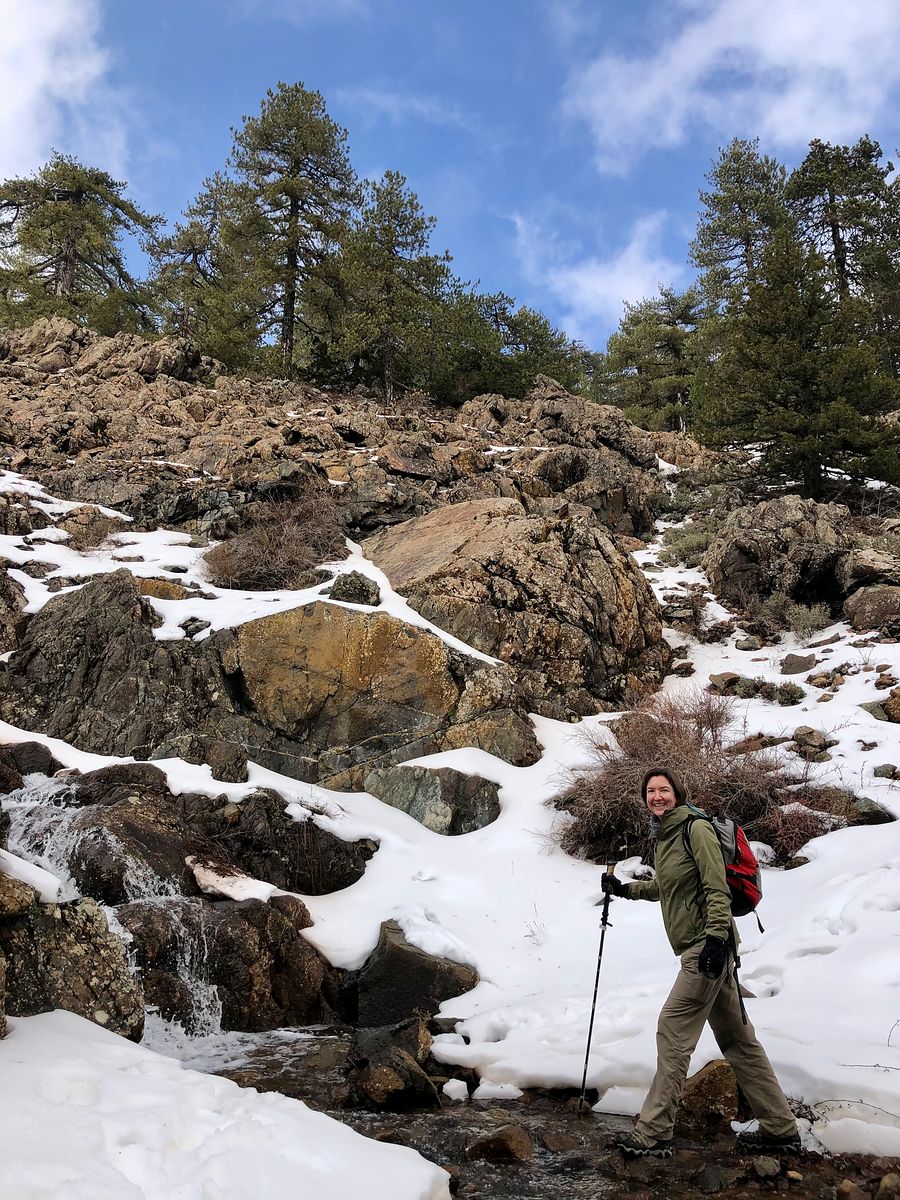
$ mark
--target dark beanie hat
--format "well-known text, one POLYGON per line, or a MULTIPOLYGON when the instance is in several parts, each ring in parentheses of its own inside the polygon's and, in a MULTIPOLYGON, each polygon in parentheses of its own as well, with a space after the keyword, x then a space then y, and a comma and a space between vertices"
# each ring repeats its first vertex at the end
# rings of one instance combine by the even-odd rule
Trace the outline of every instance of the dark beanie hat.
POLYGON ((661 776, 667 779, 671 785, 675 794, 677 804, 683 804, 688 802, 688 792, 679 775, 672 768, 665 766, 654 766, 647 770, 643 777, 641 785, 641 799, 646 804, 646 794, 649 781, 655 776, 661 776))

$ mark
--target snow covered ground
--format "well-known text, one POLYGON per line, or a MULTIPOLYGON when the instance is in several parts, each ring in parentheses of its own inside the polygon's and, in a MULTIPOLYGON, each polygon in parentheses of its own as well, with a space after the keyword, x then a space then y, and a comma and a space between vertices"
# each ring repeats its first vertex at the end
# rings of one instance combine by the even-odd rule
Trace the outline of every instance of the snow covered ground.
MULTIPOLYGON (((467 835, 443 838, 369 795, 328 792, 251 765, 249 784, 220 784, 204 768, 169 759, 161 762, 172 788, 241 796, 260 785, 278 788, 298 817, 317 807, 316 821, 344 838, 373 837, 381 842, 361 881, 330 896, 304 897, 316 923, 306 934, 337 966, 356 967, 372 952, 381 921, 394 917, 421 948, 476 965, 482 980, 472 992, 444 1004, 443 1013, 459 1018, 458 1032, 437 1038, 434 1050, 446 1063, 477 1067, 483 1078, 478 1097, 517 1095, 521 1087, 580 1085, 599 933, 600 868, 571 859, 555 846, 554 823, 565 819, 544 802, 565 783, 565 771, 585 760, 584 731, 616 724, 613 714, 569 725, 533 718, 545 754, 533 767, 516 768, 477 750, 457 750, 416 761, 480 774, 499 783, 502 813, 493 825, 467 835)), ((834 1150, 900 1155, 900 823, 838 830, 813 840, 802 852, 811 862, 796 871, 765 870, 761 934, 752 918, 741 921, 743 980, 756 996, 746 1006, 788 1094, 815 1108, 808 1141, 834 1150)), ((655 1067, 655 1020, 677 970, 655 905, 617 902, 606 942, 588 1082, 602 1091, 599 1110, 636 1112, 655 1067)), ((852 646, 861 639, 840 622, 816 637, 840 636, 838 642, 819 651, 822 667, 848 663, 847 681, 830 703, 817 703, 818 690, 807 685, 803 703, 784 709, 757 699, 734 702, 734 737, 749 733, 789 734, 800 724, 814 725, 836 740, 831 761, 813 766, 816 779, 853 788, 900 817, 899 785, 872 775, 875 765, 900 761, 900 727, 877 720, 858 705, 885 696, 876 690, 874 665, 886 664, 900 677, 900 645, 852 646)), ((40 556, 63 576, 88 575, 126 565, 136 573, 200 583, 214 598, 153 602, 166 619, 158 637, 182 637, 178 622, 195 615, 219 628, 317 598, 321 591, 245 594, 212 589, 203 580, 199 553, 180 534, 125 532, 94 553, 78 554, 52 534, 0 540, 0 556, 21 562, 40 556)), ((732 670, 782 683, 779 660, 801 644, 788 636, 780 647, 753 654, 718 644, 689 646, 695 678, 667 680, 666 691, 696 688, 714 671, 732 670)), ((424 625, 354 547, 341 569, 363 570, 381 584, 383 608, 424 625)), ((15 1022, 14 1037, 0 1045, 0 1063, 18 1040, 23 1056, 37 1055, 41 1037, 24 1032, 58 1017, 15 1022)), ((62 763, 87 770, 111 761, 42 737, 62 763)), ((170 1192, 165 1195, 236 1200, 261 1194, 230 1175, 225 1190, 170 1192)), ((658 593, 682 582, 703 582, 699 572, 669 568, 651 577, 658 593)), ((33 611, 48 600, 47 582, 19 573, 33 611)), ((62 1018, 68 1042, 56 1057, 80 1062, 74 1018, 62 1018)), ((444 1195, 409 1177, 395 1197, 444 1195)), ((708 1031, 695 1052, 694 1069, 718 1054, 708 1031)), ((115 1133, 107 1135, 98 1159, 104 1171, 114 1159, 115 1133)), ((146 1115, 142 1147, 158 1147, 161 1134, 146 1115)), ((245 894, 271 895, 267 882, 238 881, 245 894)), ((184 1093, 207 1086, 207 1079, 180 1072, 184 1093)), ((0 725, 0 741, 24 740, 35 735, 0 725)), ((267 1126, 271 1098, 263 1096, 254 1121, 267 1126)), ((195 1135, 201 1147, 216 1133, 206 1124, 195 1135)), ((99 1175, 97 1189, 53 1195, 102 1197, 99 1175)), ((624 878, 638 865, 632 859, 618 866, 624 878)), ((645 567, 654 565, 653 550, 637 555, 645 567)), ((139 1054, 126 1044, 120 1064, 139 1054)), ((52 1101, 35 1097, 44 1106, 51 1126, 52 1101)), ((723 615, 719 605, 709 605, 711 621, 723 615)), ((29 1122, 40 1128, 41 1113, 34 1109, 29 1122)), ((90 1100, 103 1127, 105 1111, 90 1100)), ((149 1200, 164 1192, 135 1191, 149 1200)))
POLYGON ((0 1048, 0 1195, 11 1200, 243 1200, 301 1196, 324 1200, 344 1200, 362 1194, 369 1200, 448 1200, 447 1174, 408 1148, 375 1142, 297 1101, 240 1087, 230 1081, 184 1069, 177 1061, 133 1044, 69 1013, 59 1011, 11 1022, 11 1032, 0 1048))

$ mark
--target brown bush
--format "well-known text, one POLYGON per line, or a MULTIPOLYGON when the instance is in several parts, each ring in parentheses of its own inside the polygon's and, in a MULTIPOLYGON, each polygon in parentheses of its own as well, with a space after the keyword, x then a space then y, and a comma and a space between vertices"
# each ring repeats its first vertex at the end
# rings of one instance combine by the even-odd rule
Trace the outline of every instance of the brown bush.
POLYGON ((810 837, 823 830, 819 822, 810 833, 811 822, 799 820, 800 805, 784 814, 779 810, 797 799, 793 789, 804 779, 805 765, 790 775, 782 759, 769 749, 740 754, 729 753, 726 733, 731 717, 731 700, 701 691, 679 700, 659 696, 612 726, 619 746, 608 745, 601 730, 590 741, 592 765, 574 772, 567 787, 549 802, 573 818, 561 833, 561 846, 570 854, 600 863, 638 854, 647 862, 652 860, 651 820, 639 794, 642 777, 651 766, 668 765, 678 772, 688 789, 690 801, 710 813, 724 812, 741 823, 750 838, 772 845, 776 862, 784 862, 810 837))
POLYGON ((257 505, 245 528, 236 536, 215 546, 204 556, 209 580, 214 586, 253 590, 295 589, 309 586, 316 582, 315 568, 330 558, 344 555, 344 532, 341 513, 328 485, 310 486, 296 499, 257 505))

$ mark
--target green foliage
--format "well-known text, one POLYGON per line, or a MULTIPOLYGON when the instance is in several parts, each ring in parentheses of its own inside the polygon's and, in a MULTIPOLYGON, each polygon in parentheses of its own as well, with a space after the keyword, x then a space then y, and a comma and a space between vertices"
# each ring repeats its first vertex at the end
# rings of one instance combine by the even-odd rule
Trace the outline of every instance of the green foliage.
POLYGON ((150 329, 145 290, 126 268, 123 237, 145 238, 152 234, 161 219, 146 214, 124 195, 125 185, 97 168, 84 166, 77 159, 57 153, 32 177, 5 180, 0 187, 0 323, 24 325, 42 316, 61 315, 108 334, 124 329, 150 329))
POLYGON ((701 211, 696 235, 691 247, 691 259, 700 272, 701 291, 718 310, 745 297, 750 284, 758 279, 763 254, 775 231, 783 225, 787 215, 785 197, 786 171, 774 158, 760 154, 758 139, 748 140, 736 138, 720 154, 707 177, 711 190, 700 192, 701 211))
POLYGON ((336 290, 335 253, 347 235, 352 209, 358 199, 358 185, 347 155, 347 132, 328 116, 322 95, 300 84, 281 84, 266 93, 257 117, 245 117, 241 127, 233 131, 232 167, 238 186, 227 189, 228 212, 220 233, 233 262, 253 264, 251 287, 257 307, 255 316, 263 342, 272 341, 277 345, 281 374, 290 375, 298 370, 297 352, 300 341, 313 331, 300 306, 302 289, 336 290))
POLYGON ((893 450, 896 440, 877 419, 897 402, 896 384, 880 370, 879 356, 869 340, 865 309, 828 288, 824 263, 816 251, 801 240, 795 229, 783 225, 761 255, 758 279, 748 283, 744 305, 727 309, 718 355, 702 365, 695 380, 695 406, 702 430, 718 444, 759 443, 765 471, 800 481, 805 494, 818 498, 823 492, 827 468, 838 468, 857 476, 872 469, 872 455, 893 450))
POLYGON ((697 331, 704 315, 704 306, 695 287, 680 294, 669 288, 662 288, 658 297, 635 304, 626 304, 624 316, 617 331, 609 338, 605 367, 610 400, 624 409, 630 419, 646 429, 683 430, 689 425, 691 386, 698 361, 697 331))
POLYGON ((380 182, 366 184, 366 200, 358 220, 344 241, 336 270, 341 282, 331 356, 353 363, 357 378, 382 377, 387 403, 393 403, 396 384, 416 376, 416 367, 427 361, 435 312, 442 303, 449 279, 449 254, 430 254, 430 235, 436 221, 425 214, 402 174, 388 171, 380 182))
POLYGON ((218 172, 204 183, 203 189, 170 235, 156 239, 152 247, 154 266, 150 284, 163 331, 193 338, 209 353, 232 369, 246 369, 257 363, 262 327, 263 272, 249 242, 240 236, 234 220, 242 205, 237 183, 218 172))

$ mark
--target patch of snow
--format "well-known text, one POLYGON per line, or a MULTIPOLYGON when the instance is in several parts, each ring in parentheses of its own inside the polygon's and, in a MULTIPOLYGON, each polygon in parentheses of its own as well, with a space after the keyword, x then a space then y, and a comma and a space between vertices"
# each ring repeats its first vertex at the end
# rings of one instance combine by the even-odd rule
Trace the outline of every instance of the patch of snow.
POLYGON ((18 1200, 226 1200, 257 1200, 261 1197, 315 1196, 317 1200, 345 1200, 363 1194, 369 1200, 450 1200, 447 1173, 406 1147, 372 1141, 294 1099, 243 1088, 228 1080, 185 1069, 174 1059, 149 1051, 72 1014, 58 1011, 10 1021, 10 1034, 0 1045, 0 1194, 18 1200))

